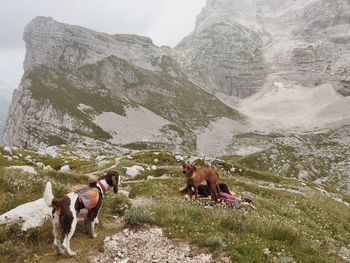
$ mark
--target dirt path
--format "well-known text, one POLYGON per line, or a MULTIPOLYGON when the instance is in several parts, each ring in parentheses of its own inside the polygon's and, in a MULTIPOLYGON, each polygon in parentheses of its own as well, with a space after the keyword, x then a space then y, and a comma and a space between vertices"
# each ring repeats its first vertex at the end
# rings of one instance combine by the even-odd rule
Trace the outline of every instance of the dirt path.
POLYGON ((87 174, 87 175, 90 179, 94 180, 98 178, 98 174, 102 172, 103 172, 113 169, 117 167, 121 159, 122 159, 126 156, 119 156, 115 158, 115 163, 111 166, 107 168, 101 170, 95 171, 91 173, 87 174))

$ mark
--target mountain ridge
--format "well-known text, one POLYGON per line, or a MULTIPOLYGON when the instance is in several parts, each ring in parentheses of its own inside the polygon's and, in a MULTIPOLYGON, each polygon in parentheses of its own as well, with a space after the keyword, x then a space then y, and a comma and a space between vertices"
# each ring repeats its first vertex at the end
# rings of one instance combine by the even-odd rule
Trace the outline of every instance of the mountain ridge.
MULTIPOLYGON (((305 91, 300 98, 292 98, 312 104, 314 98, 307 95, 313 87, 335 89, 343 95, 347 94, 349 78, 348 61, 349 44, 343 41, 348 36, 345 29, 349 21, 348 3, 344 0, 334 3, 327 0, 287 1, 282 4, 276 0, 253 1, 209 0, 197 17, 195 30, 173 49, 169 47, 156 47, 150 38, 127 34, 111 35, 57 22, 51 18, 38 17, 26 26, 24 35, 27 51, 24 64, 25 72, 18 90, 15 94, 7 122, 4 140, 7 145, 37 148, 43 145, 61 142, 109 145, 112 140, 122 142, 120 135, 126 130, 140 129, 132 126, 128 129, 94 122, 97 117, 118 115, 113 119, 122 125, 139 122, 133 115, 134 110, 141 111, 134 116, 149 116, 150 120, 163 119, 163 126, 157 126, 154 131, 157 136, 137 136, 131 131, 125 139, 129 143, 164 143, 172 149, 221 153, 229 153, 235 135, 242 133, 259 132, 265 133, 282 132, 293 132, 293 122, 282 116, 285 109, 275 111, 271 118, 282 119, 286 124, 269 124, 266 120, 270 115, 255 114, 263 112, 255 105, 269 105, 269 101, 252 101, 252 95, 274 90, 276 85, 305 91), (332 11, 327 14, 320 9, 324 4, 332 11), (125 115, 125 107, 135 109, 129 111, 130 115, 125 115), (127 122, 120 120, 119 115, 126 118, 127 122), (88 110, 80 110, 80 103, 88 110)), ((339 106, 347 102, 340 97, 327 107, 327 102, 316 99, 315 103, 322 103, 317 128, 325 129, 332 125, 341 126, 348 123, 346 112, 342 121, 329 124, 329 110, 343 114, 339 106)), ((300 131, 312 131, 315 127, 308 126, 310 115, 299 123, 300 131)), ((271 104, 271 109, 279 109, 277 100, 271 104)))

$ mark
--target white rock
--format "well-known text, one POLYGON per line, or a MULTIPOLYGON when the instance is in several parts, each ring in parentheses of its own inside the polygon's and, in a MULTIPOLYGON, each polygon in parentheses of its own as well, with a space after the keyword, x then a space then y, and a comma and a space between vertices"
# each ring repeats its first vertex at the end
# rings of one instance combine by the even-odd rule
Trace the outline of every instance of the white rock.
POLYGON ((103 160, 97 163, 98 168, 99 167, 103 167, 109 164, 109 161, 105 160, 103 160))
POLYGON ((152 161, 156 162, 154 163, 158 163, 159 160, 156 158, 152 161))
POLYGON ((264 255, 268 255, 267 256, 271 254, 271 252, 269 248, 264 248, 263 251, 264 255))
POLYGON ((32 174, 37 175, 37 173, 35 169, 33 167, 29 166, 11 166, 7 168, 11 169, 22 170, 24 172, 32 174))
POLYGON ((301 170, 298 175, 298 179, 303 180, 304 180, 308 179, 309 175, 309 172, 304 170, 301 170))
POLYGON ((49 165, 46 166, 42 169, 45 171, 51 171, 54 169, 49 165))
POLYGON ((134 177, 135 176, 140 172, 143 172, 144 170, 144 168, 143 167, 138 165, 133 165, 135 166, 127 167, 126 168, 126 175, 134 177))
POLYGON ((51 146, 49 147, 40 149, 38 152, 38 154, 46 156, 49 156, 54 158, 58 156, 58 148, 55 146, 51 146))
POLYGON ((130 232, 129 233, 129 229, 124 229, 123 232, 124 236, 128 237, 130 232))
POLYGON ((43 162, 37 162, 36 165, 39 169, 44 169, 45 165, 43 162))
POLYGON ((152 165, 151 168, 152 170, 156 170, 158 168, 154 165, 152 165))
POLYGON ((176 155, 175 158, 177 162, 181 162, 184 161, 185 158, 184 157, 180 155, 176 155))
POLYGON ((29 155, 28 155, 23 159, 26 161, 31 162, 32 161, 32 157, 29 155))
POLYGON ((134 158, 132 156, 128 155, 127 154, 126 158, 132 160, 134 158))
POLYGON ((4 147, 4 151, 12 155, 12 152, 10 147, 6 146, 4 147))
POLYGON ((46 219, 50 217, 52 209, 48 207, 45 203, 43 198, 42 198, 35 201, 26 203, 19 206, 1 215, 0 216, 0 224, 4 224, 9 225, 9 224, 18 223, 22 224, 21 230, 25 231, 30 228, 36 227, 42 225, 46 219))
POLYGON ((65 172, 67 172, 71 170, 69 165, 65 165, 61 167, 60 170, 60 171, 65 172))
POLYGON ((97 163, 98 163, 102 161, 107 157, 105 156, 97 156, 95 160, 96 162, 97 163))

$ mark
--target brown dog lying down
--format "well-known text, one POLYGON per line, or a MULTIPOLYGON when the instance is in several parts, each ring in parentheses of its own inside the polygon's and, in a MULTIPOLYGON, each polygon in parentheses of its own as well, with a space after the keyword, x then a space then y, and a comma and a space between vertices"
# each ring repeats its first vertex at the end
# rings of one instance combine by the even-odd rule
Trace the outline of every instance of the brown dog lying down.
POLYGON ((182 168, 183 166, 183 172, 186 176, 187 182, 187 188, 191 201, 192 199, 193 193, 191 190, 193 186, 196 200, 198 197, 198 188, 201 183, 205 180, 206 180, 208 186, 210 191, 211 198, 213 201, 217 201, 218 197, 217 187, 219 175, 217 172, 212 169, 207 168, 203 168, 197 169, 193 164, 187 163, 183 163, 182 168))

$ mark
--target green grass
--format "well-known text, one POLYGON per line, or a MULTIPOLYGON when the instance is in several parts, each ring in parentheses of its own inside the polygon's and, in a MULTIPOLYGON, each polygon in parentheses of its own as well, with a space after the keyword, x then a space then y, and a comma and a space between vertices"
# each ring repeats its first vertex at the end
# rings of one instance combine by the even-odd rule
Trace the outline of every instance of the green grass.
MULTIPOLYGON (((112 138, 110 134, 102 129, 93 122, 93 115, 103 112, 114 112, 120 115, 125 115, 125 106, 140 106, 144 107, 172 123, 163 127, 162 131, 166 137, 170 132, 175 134, 182 141, 181 148, 194 151, 196 147, 196 137, 193 131, 193 127, 207 127, 211 122, 224 117, 244 122, 244 118, 240 113, 224 104, 214 96, 193 83, 179 76, 171 76, 168 72, 169 67, 175 69, 167 59, 153 62, 165 70, 161 72, 156 72, 139 68, 122 59, 110 56, 94 64, 86 65, 73 71, 63 67, 57 69, 41 65, 31 72, 26 73, 25 78, 31 82, 29 89, 39 106, 51 105, 60 113, 63 120, 63 114, 68 114, 77 120, 79 128, 70 129, 63 129, 58 133, 40 136, 41 132, 38 128, 29 127, 31 136, 35 137, 38 141, 43 141, 51 145, 56 145, 78 141, 80 136, 87 136, 98 140, 105 141, 112 138), (118 72, 123 72, 131 78, 125 80, 121 74, 112 74, 113 80, 108 82, 108 78, 102 77, 110 73, 111 68, 118 72), (94 109, 83 112, 76 108, 82 103, 94 109)), ((175 150, 175 144, 134 142, 123 146, 132 149, 162 149, 175 150)))
POLYGON ((154 222, 154 218, 150 211, 146 208, 140 207, 135 207, 137 208, 132 208, 126 211, 124 217, 124 221, 126 226, 129 227, 142 226, 145 224, 150 224, 154 222))
POLYGON ((157 142, 132 142, 134 143, 130 143, 122 145, 121 147, 133 150, 170 150, 174 149, 174 146, 170 144, 157 142))
MULTIPOLYGON (((233 262, 274 262, 282 257, 292 258, 297 262, 343 262, 338 253, 340 248, 350 246, 350 208, 317 191, 312 183, 302 184, 301 182, 269 173, 245 168, 242 173, 227 176, 221 172, 220 182, 224 182, 233 190, 242 196, 253 198, 257 211, 246 208, 238 210, 220 206, 206 208, 206 201, 187 202, 178 191, 186 183, 181 173, 181 168, 171 152, 158 152, 151 151, 133 154, 131 160, 123 157, 117 169, 135 164, 152 165, 157 157, 158 162, 156 171, 146 171, 153 176, 163 173, 171 173, 173 177, 166 179, 158 179, 136 183, 122 181, 123 186, 128 186, 131 198, 139 198, 150 201, 133 208, 130 200, 120 194, 114 195, 110 192, 106 197, 99 216, 101 223, 96 231, 100 236, 96 243, 89 241, 80 223, 77 229, 76 234, 72 240, 72 247, 78 250, 78 258, 68 259, 64 257, 56 257, 54 248, 52 244, 51 225, 47 223, 26 233, 19 230, 18 225, 8 228, 0 227, 0 258, 7 262, 23 262, 33 260, 33 253, 37 255, 34 259, 40 262, 60 261, 77 262, 85 262, 100 249, 105 236, 109 236, 121 230, 123 226, 138 227, 149 224, 161 227, 170 238, 185 240, 207 249, 216 254, 227 254, 233 262), (113 219, 117 216, 125 215, 123 221, 113 219), (270 255, 263 254, 266 247, 271 251, 270 255), (297 190, 301 192, 287 192, 288 189, 297 190)), ((19 204, 41 197, 44 184, 48 179, 53 182, 55 196, 60 196, 67 192, 71 185, 88 182, 88 178, 75 172, 66 174, 55 171, 45 173, 41 172, 36 177, 0 168, 0 184, 4 186, 0 192, 0 213, 8 210, 19 204)), ((348 196, 336 189, 325 186, 325 190, 343 196, 345 200, 350 200, 348 196)), ((224 169, 226 164, 219 162, 214 164, 224 169)), ((233 164, 232 159, 226 157, 227 164, 233 164)))

